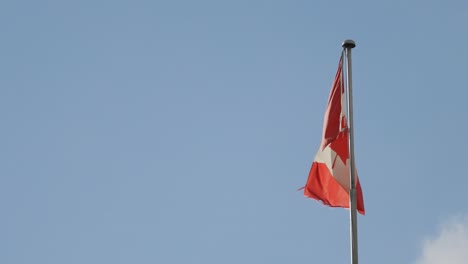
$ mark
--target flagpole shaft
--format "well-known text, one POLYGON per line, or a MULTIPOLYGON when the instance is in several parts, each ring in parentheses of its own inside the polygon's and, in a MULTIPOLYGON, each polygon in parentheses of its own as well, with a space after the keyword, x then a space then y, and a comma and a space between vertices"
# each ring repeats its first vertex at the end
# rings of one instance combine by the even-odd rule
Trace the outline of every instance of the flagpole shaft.
POLYGON ((357 227, 357 212, 356 189, 356 183, 354 149, 354 134, 353 111, 352 82, 352 68, 351 49, 355 47, 355 42, 352 40, 345 40, 342 45, 344 49, 346 57, 346 83, 348 115, 349 144, 350 158, 350 190, 349 194, 350 202, 350 231, 351 253, 351 264, 358 264, 358 250, 357 227))

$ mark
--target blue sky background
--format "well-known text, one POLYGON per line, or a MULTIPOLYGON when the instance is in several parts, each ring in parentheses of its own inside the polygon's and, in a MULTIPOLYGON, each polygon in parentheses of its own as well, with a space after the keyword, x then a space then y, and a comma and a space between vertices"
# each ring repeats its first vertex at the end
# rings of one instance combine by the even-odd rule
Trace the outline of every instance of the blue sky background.
POLYGON ((466 116, 468 41, 468 1, 79 1, 5 1, 0 2, 0 121, 0 210, 0 264, 116 263, 347 263, 349 259, 348 210, 327 208, 295 191, 304 184, 321 138, 323 115, 344 39, 353 38, 358 45, 353 51, 356 159, 364 194, 367 215, 359 218, 359 246, 361 263, 414 263, 421 256, 427 237, 434 237, 447 219, 468 213, 466 158, 468 127, 466 116))

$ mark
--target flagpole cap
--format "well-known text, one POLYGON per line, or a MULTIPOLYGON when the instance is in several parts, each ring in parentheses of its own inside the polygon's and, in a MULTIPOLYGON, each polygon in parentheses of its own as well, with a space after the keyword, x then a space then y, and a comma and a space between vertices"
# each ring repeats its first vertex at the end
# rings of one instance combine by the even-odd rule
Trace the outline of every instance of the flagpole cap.
POLYGON ((347 48, 351 49, 355 47, 356 45, 354 41, 350 39, 347 39, 343 41, 342 46, 343 48, 347 48))

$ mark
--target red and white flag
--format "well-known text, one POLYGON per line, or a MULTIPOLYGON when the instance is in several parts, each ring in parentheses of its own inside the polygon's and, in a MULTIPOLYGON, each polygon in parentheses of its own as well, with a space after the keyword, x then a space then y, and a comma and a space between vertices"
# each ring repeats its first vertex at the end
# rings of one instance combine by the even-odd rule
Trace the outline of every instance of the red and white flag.
MULTIPOLYGON (((333 207, 340 207, 349 208, 350 173, 350 156, 348 138, 348 128, 346 120, 344 88, 342 84, 342 64, 340 59, 339 65, 329 98, 328 104, 324 119, 322 142, 313 162, 304 191, 304 196, 321 201, 324 204, 333 207)), ((361 186, 356 172, 356 195, 357 209, 359 213, 363 214, 365 213, 361 186)))

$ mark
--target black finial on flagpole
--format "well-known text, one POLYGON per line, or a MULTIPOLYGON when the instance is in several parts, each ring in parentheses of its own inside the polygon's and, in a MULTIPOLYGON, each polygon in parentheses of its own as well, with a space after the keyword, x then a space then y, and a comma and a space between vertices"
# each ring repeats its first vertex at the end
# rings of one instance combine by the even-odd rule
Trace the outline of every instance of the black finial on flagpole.
POLYGON ((345 40, 342 44, 342 47, 345 48, 349 48, 351 49, 355 47, 356 45, 354 41, 350 39, 345 40))

